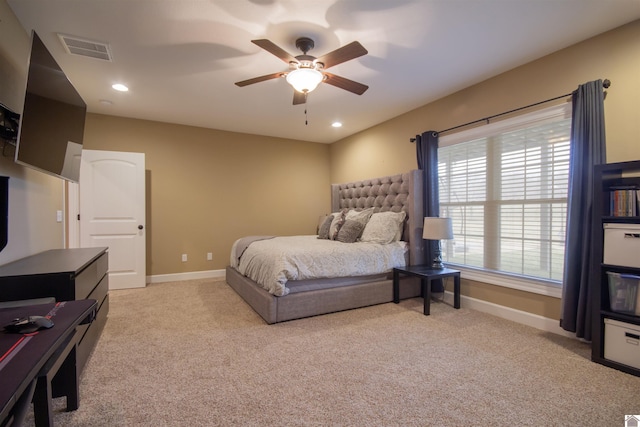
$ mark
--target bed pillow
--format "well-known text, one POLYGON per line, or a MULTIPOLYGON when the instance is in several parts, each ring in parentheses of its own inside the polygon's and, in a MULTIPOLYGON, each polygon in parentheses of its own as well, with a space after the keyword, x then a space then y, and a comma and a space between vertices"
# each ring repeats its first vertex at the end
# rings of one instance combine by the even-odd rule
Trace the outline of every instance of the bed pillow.
POLYGON ((333 219, 330 226, 329 235, 329 239, 334 240, 336 239, 339 228, 343 225, 345 217, 345 211, 341 211, 332 213, 333 219))
POLYGON ((352 243, 356 242, 362 233, 365 227, 365 225, 361 222, 353 220, 345 219, 344 224, 340 228, 338 232, 335 240, 345 243, 352 243))
POLYGON ((400 212, 396 212, 386 211, 373 214, 367 223, 360 239, 361 241, 366 242, 385 244, 397 241, 401 238, 403 225, 406 214, 404 211, 400 212))
POLYGON ((353 220, 359 222, 363 224, 363 228, 369 220, 371 216, 374 212, 374 208, 367 208, 369 209, 364 209, 360 211, 354 210, 350 210, 346 213, 345 220, 353 220))
POLYGON ((316 234, 319 234, 319 231, 321 227, 326 220, 330 215, 331 214, 327 214, 325 215, 321 215, 319 216, 316 228, 316 234))
POLYGON ((333 215, 330 215, 325 218, 324 222, 320 225, 318 232, 318 239, 329 239, 330 233, 329 235, 331 225, 334 217, 333 215))

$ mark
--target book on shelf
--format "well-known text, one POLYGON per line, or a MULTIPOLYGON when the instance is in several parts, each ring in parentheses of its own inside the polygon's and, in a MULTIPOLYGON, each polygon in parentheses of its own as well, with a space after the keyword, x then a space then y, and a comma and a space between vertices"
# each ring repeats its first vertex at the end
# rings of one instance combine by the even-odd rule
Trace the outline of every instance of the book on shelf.
POLYGON ((639 203, 640 205, 640 189, 636 186, 618 186, 610 188, 610 208, 609 206, 610 216, 617 217, 630 217, 637 216, 640 212, 639 203))

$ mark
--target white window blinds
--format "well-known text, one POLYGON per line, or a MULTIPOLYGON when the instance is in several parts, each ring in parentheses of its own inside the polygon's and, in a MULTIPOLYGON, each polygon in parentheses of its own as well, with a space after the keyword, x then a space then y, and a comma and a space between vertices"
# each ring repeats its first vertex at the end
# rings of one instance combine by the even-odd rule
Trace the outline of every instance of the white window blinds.
POLYGON ((441 138, 438 154, 439 172, 440 216, 452 217, 455 239, 443 242, 443 257, 446 262, 488 270, 557 281, 562 281, 568 182, 570 130, 570 105, 561 105, 441 138))

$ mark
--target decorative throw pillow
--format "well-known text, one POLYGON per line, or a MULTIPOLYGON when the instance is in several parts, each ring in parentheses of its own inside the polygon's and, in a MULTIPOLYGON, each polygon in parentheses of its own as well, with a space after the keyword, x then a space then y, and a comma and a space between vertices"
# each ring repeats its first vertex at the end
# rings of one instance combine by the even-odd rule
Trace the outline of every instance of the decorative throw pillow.
POLYGON ((347 220, 354 220, 363 224, 363 228, 369 220, 371 216, 374 212, 374 208, 367 208, 369 209, 364 209, 360 211, 354 210, 349 210, 344 218, 347 220))
POLYGON ((321 227, 326 220, 330 215, 320 215, 318 219, 316 230, 316 234, 319 234, 319 231, 321 227))
POLYGON ((366 225, 361 237, 360 240, 364 242, 368 242, 384 244, 399 240, 401 236, 403 223, 406 216, 406 212, 395 212, 388 211, 384 212, 374 213, 366 225))
POLYGON ((334 240, 335 240, 338 232, 340 228, 344 222, 345 217, 345 213, 344 211, 340 211, 338 212, 332 213, 333 218, 332 222, 330 226, 329 235, 329 239, 334 240))
POLYGON ((318 232, 318 239, 329 239, 329 232, 334 216, 329 214, 321 225, 318 232))
POLYGON ((363 223, 353 220, 346 219, 344 223, 340 228, 337 234, 336 240, 345 243, 353 243, 357 241, 365 227, 363 223))

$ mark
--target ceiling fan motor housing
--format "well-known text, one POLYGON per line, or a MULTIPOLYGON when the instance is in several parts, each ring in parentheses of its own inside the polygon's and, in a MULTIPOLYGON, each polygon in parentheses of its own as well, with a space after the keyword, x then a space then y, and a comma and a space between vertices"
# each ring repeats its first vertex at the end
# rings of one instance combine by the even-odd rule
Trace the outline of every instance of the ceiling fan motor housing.
POLYGON ((307 55, 300 55, 295 57, 298 62, 290 62, 291 69, 306 68, 321 70, 324 66, 324 64, 320 62, 317 62, 315 57, 307 55))
POLYGON ((305 55, 310 50, 314 48, 314 42, 311 38, 305 37, 301 37, 297 39, 295 44, 297 48, 301 50, 305 55))
POLYGON ((305 37, 301 37, 296 40, 296 47, 302 51, 304 55, 299 55, 294 58, 299 62, 294 68, 305 68, 321 70, 325 65, 321 63, 316 63, 317 58, 311 55, 307 55, 308 51, 314 48, 314 42, 311 38, 305 37))

